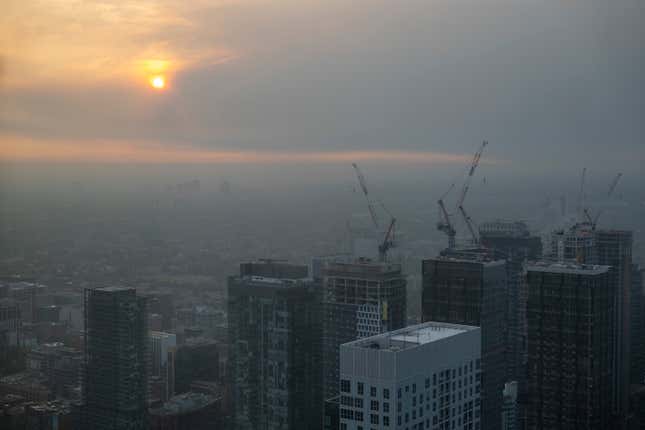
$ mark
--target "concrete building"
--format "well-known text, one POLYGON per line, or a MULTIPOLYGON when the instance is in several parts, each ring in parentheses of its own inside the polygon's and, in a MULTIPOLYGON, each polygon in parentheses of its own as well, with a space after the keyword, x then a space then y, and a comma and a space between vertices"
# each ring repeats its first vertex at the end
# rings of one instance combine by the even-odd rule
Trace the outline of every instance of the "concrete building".
POLYGON ((634 264, 632 272, 631 315, 631 349, 631 374, 630 381, 632 385, 635 384, 640 385, 645 384, 645 301, 643 277, 644 273, 640 266, 634 264))
POLYGON ((501 430, 520 430, 518 415, 518 385, 517 381, 506 382, 504 387, 503 394, 502 423, 501 430))
POLYGON ((137 295, 135 289, 122 287, 107 287, 85 290, 85 323, 86 331, 83 382, 83 404, 81 420, 82 428, 98 430, 111 429, 138 430, 147 428, 148 386, 148 364, 149 342, 147 325, 146 298, 137 295))
POLYGON ((541 262, 527 266, 527 280, 529 295, 527 307, 529 360, 528 373, 529 401, 527 419, 527 430, 539 430, 584 428, 589 430, 615 428, 611 423, 612 368, 610 360, 611 354, 611 330, 613 293, 610 266, 541 262))
POLYGON ((611 266, 610 279, 613 290, 611 328, 612 393, 611 405, 614 418, 613 426, 618 429, 626 429, 629 412, 629 396, 630 376, 632 368, 630 361, 631 357, 632 295, 633 284, 632 279, 632 248, 633 236, 632 231, 595 229, 588 223, 579 223, 568 229, 552 233, 551 256, 561 262, 574 260, 579 263, 606 265, 611 266))
POLYGON ((491 251, 482 249, 470 250, 446 250, 438 257, 422 261, 423 288, 422 303, 423 321, 436 321, 455 324, 473 325, 481 327, 481 355, 484 378, 482 386, 482 430, 497 430, 501 427, 502 399, 506 371, 504 334, 505 330, 505 294, 507 290, 507 272, 505 260, 496 258, 491 251))
POLYGON ((234 426, 238 429, 316 429, 322 426, 321 354, 320 341, 321 335, 320 286, 308 278, 308 267, 267 261, 240 265, 240 275, 229 278, 228 289, 228 317, 230 346, 229 357, 234 409, 234 426))
POLYGON ((402 328, 406 325, 406 280, 399 264, 383 263, 367 260, 342 257, 325 262, 322 268, 324 317, 323 340, 324 394, 326 400, 338 395, 340 345, 358 339, 402 328))
POLYGON ((480 242, 484 247, 494 250, 499 257, 506 259, 507 279, 507 287, 505 295, 505 320, 504 329, 505 349, 506 381, 517 381, 517 394, 518 418, 522 423, 525 419, 525 407, 527 399, 526 366, 527 362, 526 321, 526 306, 527 296, 526 285, 524 281, 524 267, 527 261, 541 259, 543 251, 542 241, 540 237, 531 234, 526 223, 519 221, 511 221, 498 220, 479 224, 480 242))
POLYGON ((175 394, 175 362, 177 343, 175 334, 156 331, 150 331, 150 361, 151 365, 150 380, 157 377, 161 386, 161 394, 159 399, 165 402, 175 394))
POLYGON ((81 351, 67 346, 60 342, 42 344, 34 348, 27 353, 26 359, 26 363, 28 371, 35 374, 41 374, 45 377, 46 384, 52 392, 54 396, 69 399, 74 399, 81 384, 81 379, 83 360, 83 355, 81 351))
POLYGON ((480 367, 481 333, 478 327, 431 322, 421 324, 343 344, 340 353, 340 430, 378 429, 480 429, 480 397, 481 371, 480 367))
POLYGON ((482 223, 479 228, 481 245, 494 250, 502 257, 506 259, 507 277, 507 284, 505 310, 505 329, 506 381, 519 381, 524 375, 523 369, 526 364, 526 340, 525 313, 526 293, 523 280, 523 274, 524 264, 529 260, 536 260, 542 257, 542 242, 540 237, 531 234, 526 223, 518 221, 497 221, 482 223))
POLYGON ((191 390, 191 384, 195 381, 208 381, 215 382, 220 379, 220 370, 219 366, 220 356, 220 344, 211 339, 199 337, 187 339, 185 343, 177 348, 175 364, 175 385, 177 393, 183 393, 191 390))
POLYGON ((223 430, 223 421, 220 412, 220 407, 221 399, 212 395, 192 392, 188 392, 172 397, 160 407, 150 409, 150 430, 223 430))
POLYGON ((21 330, 21 320, 19 306, 14 300, 6 299, 0 299, 0 361, 5 360, 7 355, 12 351, 16 349, 20 346, 21 330))

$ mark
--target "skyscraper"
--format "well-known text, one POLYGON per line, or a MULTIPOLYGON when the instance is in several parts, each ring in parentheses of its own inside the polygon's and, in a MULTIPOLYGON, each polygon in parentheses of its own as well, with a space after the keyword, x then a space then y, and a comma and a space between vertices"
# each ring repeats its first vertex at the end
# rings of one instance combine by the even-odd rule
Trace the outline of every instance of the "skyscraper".
POLYGON ((482 430, 497 430, 501 427, 502 395, 505 380, 504 349, 504 340, 506 276, 506 264, 504 260, 497 260, 488 250, 445 250, 441 256, 422 261, 423 288, 422 303, 423 321, 434 321, 477 326, 481 327, 482 392, 482 430))
POLYGON ((421 324, 343 344, 340 355, 340 430, 377 429, 478 429, 480 422, 480 329, 477 327, 431 322, 421 324))
POLYGON ((631 384, 645 384, 645 300, 643 288, 643 271, 640 266, 634 264, 632 272, 631 318, 631 384))
POLYGON ((524 282, 522 281, 524 265, 527 261, 539 259, 542 255, 542 242, 539 236, 531 235, 527 225, 521 221, 497 221, 482 223, 479 228, 481 244, 486 247, 495 250, 501 258, 506 258, 507 278, 507 284, 505 308, 505 344, 506 380, 511 381, 520 381, 523 377, 523 368, 526 362, 525 339, 525 328, 523 323, 525 316, 526 291, 523 291, 524 282))
POLYGON ((86 335, 84 359, 82 424, 82 428, 98 430, 116 429, 123 430, 135 430, 147 428, 148 356, 148 338, 146 308, 146 300, 136 294, 136 289, 120 287, 108 287, 106 288, 86 289, 84 294, 86 335))
POLYGON ((632 271, 632 232, 620 230, 595 230, 595 241, 597 260, 597 264, 612 266, 610 277, 614 289, 613 306, 614 304, 613 329, 613 385, 615 389, 613 394, 614 410, 617 421, 614 425, 618 428, 626 429, 626 421, 629 407, 630 365, 630 354, 631 341, 630 337, 631 325, 630 313, 631 309, 632 271))
POLYGON ((525 407, 527 399, 526 370, 527 357, 526 342, 526 304, 527 296, 526 285, 523 280, 525 263, 529 260, 535 260, 542 257, 542 242, 540 237, 531 234, 526 223, 519 221, 510 221, 498 220, 480 224, 479 228, 481 244, 490 249, 506 260, 507 278, 507 286, 505 296, 505 322, 504 326, 506 381, 517 381, 510 392, 514 393, 515 399, 511 404, 504 398, 505 417, 510 417, 515 414, 516 420, 507 419, 506 426, 521 426, 525 418, 525 407), (508 410, 511 406, 519 408, 515 412, 508 410))
POLYGON ((228 307, 231 372, 234 407, 234 424, 236 429, 317 429, 322 425, 321 368, 321 336, 320 293, 319 285, 309 279, 307 267, 269 261, 240 265, 240 276, 229 277, 228 290, 228 307))
POLYGON ((154 331, 150 331, 150 347, 151 357, 150 361, 151 365, 150 379, 156 381, 161 388, 159 395, 160 400, 166 401, 175 394, 175 372, 176 342, 176 334, 154 331))
POLYGON ((561 261, 574 260, 579 263, 607 265, 611 267, 610 280, 613 297, 612 302, 612 317, 609 323, 611 332, 612 392, 611 404, 614 420, 612 425, 619 429, 626 429, 629 410, 629 394, 631 346, 631 300, 633 284, 631 279, 632 275, 632 249, 633 235, 631 231, 619 230, 606 230, 596 229, 588 223, 580 223, 567 230, 554 232, 552 236, 552 256, 561 261))
POLYGON ((527 307, 529 360, 528 369, 529 402, 527 428, 531 430, 570 429, 578 428, 603 430, 610 428, 611 418, 610 410, 612 390, 611 341, 611 314, 613 297, 610 267, 606 266, 540 262, 528 266, 526 277, 529 294, 527 307))
POLYGON ((348 258, 329 261, 325 263, 322 270, 324 297, 324 338, 323 342, 324 354, 324 385, 325 399, 330 399, 338 395, 340 345, 358 339, 402 328, 406 325, 406 281, 399 264, 374 262, 370 260, 348 258))

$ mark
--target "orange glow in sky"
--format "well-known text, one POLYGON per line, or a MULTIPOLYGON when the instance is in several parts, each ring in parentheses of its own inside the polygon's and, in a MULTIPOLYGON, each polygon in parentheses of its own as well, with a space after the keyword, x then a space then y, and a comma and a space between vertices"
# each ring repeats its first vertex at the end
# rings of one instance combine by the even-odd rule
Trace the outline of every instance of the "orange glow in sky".
MULTIPOLYGON (((469 161, 470 155, 427 152, 391 151, 360 151, 355 150, 322 152, 272 151, 239 151, 227 149, 212 149, 181 145, 159 144, 152 142, 43 140, 7 135, 0 135, 0 162, 81 162, 126 163, 130 162, 145 163, 216 163, 348 163, 352 161, 380 161, 428 164, 439 163, 465 163, 469 161)), ((498 163, 500 160, 485 160, 484 162, 498 163)))

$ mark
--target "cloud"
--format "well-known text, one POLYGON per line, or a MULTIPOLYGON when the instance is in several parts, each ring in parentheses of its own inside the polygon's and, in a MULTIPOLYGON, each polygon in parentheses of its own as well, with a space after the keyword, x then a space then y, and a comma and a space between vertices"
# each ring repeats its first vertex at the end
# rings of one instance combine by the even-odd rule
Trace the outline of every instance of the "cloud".
POLYGON ((70 141, 95 146, 95 142, 150 142, 156 145, 217 153, 343 154, 347 153, 470 154, 483 138, 491 142, 490 155, 536 169, 558 163, 586 164, 640 160, 644 157, 645 113, 645 60, 641 54, 645 28, 640 21, 645 4, 638 0, 618 0, 610 5, 600 0, 528 2, 504 0, 430 0, 349 2, 342 0, 99 1, 9 0, 8 13, 0 17, 5 76, 0 88, 0 129, 15 136, 61 145, 70 141), (170 75, 169 91, 154 93, 148 87, 146 75, 158 69, 170 75))

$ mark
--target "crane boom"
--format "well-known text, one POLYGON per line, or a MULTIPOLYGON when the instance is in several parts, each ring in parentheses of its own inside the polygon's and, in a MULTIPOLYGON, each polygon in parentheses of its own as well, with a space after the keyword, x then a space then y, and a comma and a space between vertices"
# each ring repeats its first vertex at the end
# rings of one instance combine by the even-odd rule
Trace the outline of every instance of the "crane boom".
MULTIPOLYGON (((618 184, 620 180, 623 175, 622 173, 618 173, 614 178, 611 183, 608 192, 607 196, 609 199, 612 195, 618 184)), ((595 229, 599 219, 603 212, 603 210, 601 207, 592 222, 592 226, 594 230, 595 229)), ((585 213, 589 219, 590 218, 588 212, 585 208, 585 213)))
POLYGON ((353 168, 356 172, 358 180, 366 200, 371 219, 375 227, 378 228, 379 226, 378 219, 373 205, 368 192, 366 181, 364 176, 358 167, 356 163, 352 163, 353 168))
POLYGON ((622 173, 618 173, 615 177, 610 185, 608 193, 608 197, 611 197, 614 191, 620 180, 623 175, 622 173))
POLYGON ((473 177, 483 153, 484 148, 488 145, 488 141, 484 141, 475 154, 469 170, 468 175, 464 183, 460 197, 458 201, 457 206, 471 235, 474 244, 478 243, 478 237, 473 225, 472 219, 466 212, 463 206, 472 178, 473 177))
POLYGON ((472 220, 463 207, 464 206, 459 206, 459 209, 470 233, 472 237, 473 241, 473 245, 478 243, 478 237, 476 232, 474 228, 472 220))
POLYGON ((475 154, 472 162, 465 182, 464 183, 460 197, 457 203, 457 207, 462 206, 468 192, 472 178, 473 177, 480 160, 483 153, 484 148, 488 145, 488 141, 483 141, 482 145, 480 146, 478 150, 475 154))
POLYGON ((578 206, 577 210, 578 212, 578 216, 579 218, 581 214, 584 210, 584 190, 586 177, 587 169, 585 166, 582 171, 578 199, 578 206))
POLYGON ((383 242, 379 246, 379 260, 383 263, 386 259, 388 250, 393 246, 394 242, 394 231, 396 220, 396 218, 392 217, 388 229, 386 233, 383 242))

